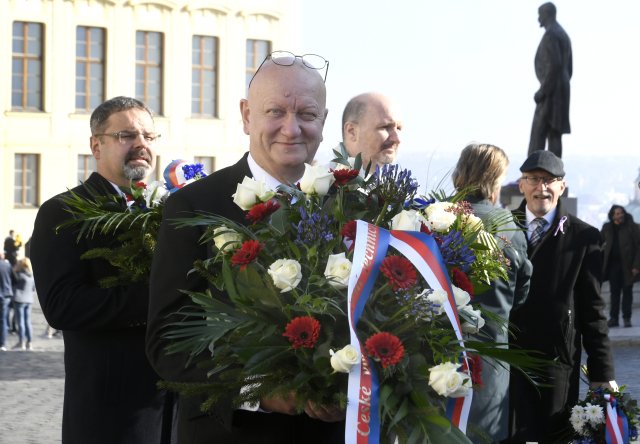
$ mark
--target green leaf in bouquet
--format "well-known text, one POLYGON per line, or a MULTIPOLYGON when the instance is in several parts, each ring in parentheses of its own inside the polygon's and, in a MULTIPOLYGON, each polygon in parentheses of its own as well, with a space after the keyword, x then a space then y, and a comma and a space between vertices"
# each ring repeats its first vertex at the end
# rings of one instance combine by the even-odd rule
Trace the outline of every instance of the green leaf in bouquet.
POLYGON ((271 215, 270 226, 280 237, 286 234, 289 221, 289 211, 284 207, 286 206, 282 206, 271 215))
POLYGON ((268 274, 260 275, 256 269, 251 266, 247 266, 236 274, 235 281, 237 292, 236 297, 231 299, 237 303, 244 306, 258 303, 264 306, 278 308, 282 307, 282 302, 274 287, 270 285, 267 279, 271 279, 268 274))

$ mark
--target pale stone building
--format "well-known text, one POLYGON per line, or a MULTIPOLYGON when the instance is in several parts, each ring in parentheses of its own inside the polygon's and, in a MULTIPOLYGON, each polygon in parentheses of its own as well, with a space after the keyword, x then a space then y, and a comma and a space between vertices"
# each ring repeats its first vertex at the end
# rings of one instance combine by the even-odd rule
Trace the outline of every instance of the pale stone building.
POLYGON ((89 114, 99 103, 114 96, 125 95, 142 99, 156 114, 156 127, 162 138, 157 148, 159 155, 157 177, 170 161, 177 158, 200 161, 211 171, 234 163, 248 147, 248 140, 242 130, 238 101, 244 97, 249 78, 271 50, 300 51, 300 4, 295 0, 0 0, 0 181, 0 236, 5 237, 12 228, 26 241, 30 236, 38 206, 52 196, 76 185, 90 174, 94 165, 89 146, 89 114))

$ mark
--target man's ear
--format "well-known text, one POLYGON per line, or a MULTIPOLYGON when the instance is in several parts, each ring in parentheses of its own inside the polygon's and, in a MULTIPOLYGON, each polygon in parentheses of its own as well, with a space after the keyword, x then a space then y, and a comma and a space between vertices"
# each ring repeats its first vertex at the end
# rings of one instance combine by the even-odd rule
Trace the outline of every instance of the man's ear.
POLYGON ((524 194, 523 185, 523 180, 524 179, 520 178, 518 180, 518 185, 520 193, 524 194))
POLYGON ((347 139, 351 142, 356 142, 358 137, 358 125, 356 122, 348 121, 344 124, 344 129, 345 139, 347 139))
POLYGON ((243 124, 243 130, 246 135, 249 135, 249 127, 250 115, 250 111, 247 99, 241 99, 240 102, 240 108, 243 124))
POLYGON ((91 136, 90 139, 90 148, 93 155, 96 160, 100 159, 101 152, 100 149, 100 143, 99 136, 91 136))

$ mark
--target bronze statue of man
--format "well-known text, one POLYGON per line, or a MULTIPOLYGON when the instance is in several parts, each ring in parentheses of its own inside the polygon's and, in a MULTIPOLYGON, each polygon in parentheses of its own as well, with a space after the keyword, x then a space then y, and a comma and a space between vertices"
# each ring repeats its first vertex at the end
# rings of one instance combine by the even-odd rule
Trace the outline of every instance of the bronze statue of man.
POLYGON ((528 156, 537 150, 544 150, 547 140, 549 150, 559 157, 562 157, 562 134, 570 133, 569 109, 570 95, 570 81, 572 74, 572 56, 571 43, 567 34, 556 20, 556 6, 549 2, 539 6, 539 24, 546 29, 539 45, 535 58, 535 72, 541 86, 534 96, 536 107, 533 121, 528 156))

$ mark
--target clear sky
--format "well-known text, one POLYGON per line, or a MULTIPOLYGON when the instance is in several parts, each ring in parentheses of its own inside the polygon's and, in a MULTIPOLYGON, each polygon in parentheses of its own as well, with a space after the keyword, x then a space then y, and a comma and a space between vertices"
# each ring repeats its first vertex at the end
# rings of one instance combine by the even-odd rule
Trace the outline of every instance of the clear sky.
MULTIPOLYGON (((533 59, 544 29, 539 27, 537 9, 544 1, 522 0, 386 0, 305 0, 302 4, 302 42, 294 50, 320 54, 330 61, 327 81, 329 114, 319 155, 321 161, 339 141, 342 109, 351 96, 374 89, 394 98, 403 112, 404 124, 398 163, 425 171, 424 163, 438 164, 438 159, 456 159, 460 150, 471 141, 492 143, 504 148, 511 160, 509 180, 517 178, 517 168, 525 160, 534 108, 533 96, 539 85, 534 72, 533 59)), ((557 18, 572 40, 574 73, 571 84, 571 117, 572 133, 563 137, 565 163, 570 172, 572 158, 601 156, 627 157, 640 153, 638 142, 640 91, 640 0, 556 0, 557 18)), ((633 180, 640 164, 640 154, 630 168, 633 180)))

